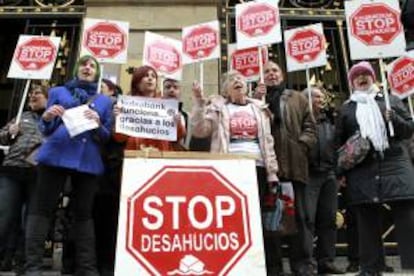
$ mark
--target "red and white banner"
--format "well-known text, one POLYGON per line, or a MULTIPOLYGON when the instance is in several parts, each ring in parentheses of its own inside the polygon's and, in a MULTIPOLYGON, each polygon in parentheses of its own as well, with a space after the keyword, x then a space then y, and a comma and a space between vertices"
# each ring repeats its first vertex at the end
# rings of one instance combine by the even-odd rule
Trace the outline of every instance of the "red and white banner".
MULTIPOLYGON (((242 49, 237 50, 237 44, 228 44, 228 56, 229 68, 232 70, 236 70, 242 74, 248 81, 255 81, 259 80, 260 74, 259 62, 258 47, 242 49)), ((262 55, 263 59, 262 64, 264 65, 268 60, 268 54, 267 47, 262 47, 262 55)))
POLYGON ((286 53, 287 67, 288 72, 303 70, 310 68, 322 66, 326 65, 327 61, 326 50, 326 41, 323 30, 323 24, 319 23, 288 30, 284 32, 285 49, 286 53))
POLYGON ((220 58, 220 31, 218 19, 214 21, 208 22, 196 25, 186 27, 182 29, 183 58, 183 63, 188 64, 201 61, 213 59, 220 58))
POLYGON ((177 80, 181 80, 182 76, 183 65, 182 56, 182 44, 180 40, 178 40, 147 31, 145 33, 145 37, 143 59, 143 64, 151 66, 163 77, 177 80))
POLYGON ((348 40, 350 48, 351 59, 355 60, 392 57, 399 56, 405 53, 406 44, 403 27, 400 20, 400 14, 401 12, 398 0, 362 0, 358 1, 345 1, 345 11, 347 23, 348 36, 348 40))
POLYGON ((20 35, 17 44, 9 70, 7 78, 34 79, 43 79, 47 80, 51 78, 59 47, 60 37, 39 36, 25 35, 20 35))
POLYGON ((254 47, 262 45, 262 46, 270 44, 277 43, 282 41, 280 18, 278 4, 279 0, 262 0, 260 1, 253 1, 236 5, 236 32, 237 48, 241 49, 254 47))
POLYGON ((127 62, 128 35, 129 33, 129 22, 85 18, 83 35, 81 47, 81 56, 86 55, 91 55, 98 59, 101 63, 111 63, 122 64, 127 62))
POLYGON ((414 93, 414 51, 410 51, 404 55, 394 61, 388 65, 387 69, 388 73, 388 78, 392 94, 396 95, 401 99, 408 97, 414 93))
POLYGON ((264 256, 262 229, 254 160, 224 160, 170 159, 126 158, 124 161, 117 241, 115 276, 134 275, 266 275, 264 256), (144 166, 145 170, 136 170, 144 166))

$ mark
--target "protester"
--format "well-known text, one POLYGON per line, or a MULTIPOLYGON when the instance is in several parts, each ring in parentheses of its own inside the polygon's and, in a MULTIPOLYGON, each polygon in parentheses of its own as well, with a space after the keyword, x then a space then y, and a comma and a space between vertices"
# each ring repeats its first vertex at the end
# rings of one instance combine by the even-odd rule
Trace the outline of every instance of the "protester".
MULTIPOLYGON (((181 115, 177 114, 175 117, 175 121, 177 126, 177 141, 172 141, 144 138, 134 137, 119 133, 115 133, 114 137, 117 142, 126 142, 125 149, 128 150, 139 150, 152 147, 162 151, 174 151, 178 142, 186 136, 186 129, 181 119, 181 115)), ((161 93, 157 90, 158 76, 154 68, 147 66, 142 66, 134 70, 131 82, 131 88, 130 95, 135 96, 155 98, 161 98, 161 93)), ((114 115, 117 116, 120 114, 120 107, 115 105, 114 111, 114 115)))
MULTIPOLYGON (((287 89, 284 79, 284 75, 279 65, 271 61, 264 65, 264 84, 259 84, 254 95, 257 98, 264 98, 273 114, 272 131, 275 142, 275 151, 279 161, 279 171, 278 175, 281 181, 293 183, 295 202, 295 211, 297 226, 297 233, 289 237, 290 251, 290 263, 292 272, 296 275, 315 275, 315 269, 312 257, 313 245, 311 241, 312 234, 309 222, 309 211, 306 205, 306 199, 305 194, 306 184, 309 183, 308 162, 309 153, 316 141, 316 133, 315 124, 306 99, 301 93, 293 90, 287 89)), ((273 262, 276 267, 280 268, 281 264, 281 258, 279 241, 274 237, 274 248, 275 254, 273 262)))
POLYGON ((122 89, 110 80, 108 79, 102 79, 101 89, 101 93, 109 97, 113 100, 114 104, 116 102, 117 98, 121 93, 122 95, 122 89))
MULTIPOLYGON (((105 168, 105 171, 99 182, 99 189, 95 198, 93 210, 93 215, 95 223, 96 242, 96 246, 98 270, 102 276, 113 275, 114 271, 115 255, 119 205, 119 200, 121 183, 121 174, 123 155, 124 144, 116 142, 113 138, 106 143, 101 152, 105 168)), ((103 78, 101 92, 112 98, 113 104, 116 104, 117 97, 122 94, 121 89, 111 81, 103 78)))
POLYGON ((92 218, 92 211, 93 201, 98 185, 99 175, 103 173, 104 168, 100 153, 100 147, 110 136, 112 120, 112 102, 107 96, 97 93, 97 84, 100 74, 100 66, 97 60, 91 56, 82 56, 75 66, 73 79, 61 86, 56 87, 49 90, 49 97, 46 110, 43 114, 40 123, 40 128, 45 137, 45 141, 40 148, 37 156, 38 166, 38 173, 37 182, 29 208, 29 213, 26 234, 26 276, 41 275, 41 271, 44 248, 44 243, 52 215, 66 179, 70 176, 73 189, 74 231, 75 235, 76 261, 75 275, 99 275, 96 266, 94 228, 92 218), (68 109, 87 104, 87 109, 84 113, 85 119, 92 120, 99 125, 96 129, 83 132, 73 137, 69 135, 67 127, 63 122, 62 117, 68 109))
MULTIPOLYGON (((2 263, 2 269, 7 269, 11 268, 14 252, 10 252, 16 245, 23 246, 24 234, 23 235, 24 228, 22 216, 26 209, 33 189, 35 184, 36 176, 35 164, 28 157, 42 142, 42 135, 38 128, 38 124, 40 117, 45 109, 47 100, 47 87, 39 84, 33 84, 28 95, 28 102, 29 110, 22 113, 19 123, 16 123, 16 118, 5 125, 0 131, 0 144, 10 146, 9 150, 4 159, 0 173, 0 252, 6 251, 4 259, 2 263), (14 244, 11 249, 6 247, 12 240, 14 244)), ((20 256, 20 260, 15 260, 19 265, 23 266, 23 256, 20 256)), ((17 267, 20 271, 22 267, 17 267)))
MULTIPOLYGON (((193 86, 193 108, 191 116, 192 132, 192 136, 200 138, 211 137, 211 152, 220 153, 245 154, 249 154, 256 157, 256 163, 257 179, 259 186, 259 190, 260 202, 263 210, 265 195, 270 193, 270 189, 277 185, 278 180, 277 173, 278 167, 272 138, 270 128, 270 112, 262 102, 247 97, 247 86, 246 81, 242 75, 236 71, 231 71, 223 76, 222 83, 221 96, 216 96, 208 101, 204 98, 203 91, 197 82, 193 86)), ((266 247, 264 252, 268 253, 270 249, 266 247)))
POLYGON ((335 132, 332 115, 328 114, 329 110, 324 110, 324 99, 325 95, 322 88, 313 85, 310 90, 306 89, 302 92, 306 97, 311 93, 313 112, 316 123, 318 139, 316 145, 312 148, 309 163, 309 183, 306 187, 305 194, 309 211, 309 218, 313 233, 317 237, 316 246, 316 258, 318 269, 318 274, 344 274, 344 271, 335 266, 334 261, 336 255, 335 248, 337 234, 336 223, 337 201, 338 186, 335 174, 335 160, 334 137, 335 132))
MULTIPOLYGON (((181 100, 181 86, 180 84, 177 80, 169 79, 168 78, 164 80, 163 85, 163 98, 170 99, 175 99, 179 101, 179 106, 178 106, 181 117, 182 122, 181 122, 185 127, 186 130, 188 127, 188 115, 183 109, 183 103, 181 100)), ((186 137, 184 137, 180 142, 181 145, 184 146, 187 144, 186 141, 186 137)))
POLYGON ((401 140, 407 139, 413 134, 414 125, 409 114, 400 100, 394 96, 390 96, 391 110, 386 110, 385 99, 383 94, 374 83, 376 76, 371 64, 367 62, 359 62, 350 69, 348 76, 353 93, 349 100, 345 102, 341 108, 336 127, 336 143, 338 147, 343 144, 359 130, 361 137, 368 139, 371 148, 364 159, 350 168, 338 167, 337 172, 347 186, 347 196, 356 213, 359 238, 360 276, 381 275, 383 263, 382 249, 383 243, 381 236, 382 232, 381 215, 382 209, 381 204, 386 203, 390 205, 395 225, 395 232, 398 245, 402 269, 410 273, 414 273, 414 256, 412 252, 414 225, 414 170, 401 140), (395 135, 391 138, 387 126, 389 122, 393 124, 395 135))

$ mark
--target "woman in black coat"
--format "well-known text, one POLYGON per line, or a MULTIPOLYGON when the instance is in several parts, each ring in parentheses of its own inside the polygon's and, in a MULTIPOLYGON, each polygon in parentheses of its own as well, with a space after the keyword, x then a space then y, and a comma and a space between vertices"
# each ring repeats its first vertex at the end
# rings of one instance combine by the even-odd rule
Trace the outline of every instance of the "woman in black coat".
POLYGON ((341 108, 336 127, 336 142, 338 146, 343 145, 356 131, 360 131, 361 136, 369 140, 371 148, 364 160, 349 170, 338 168, 339 177, 344 177, 346 181, 349 203, 355 207, 358 225, 358 231, 360 243, 359 247, 360 253, 361 276, 380 275, 383 261, 381 211, 381 203, 388 203, 392 209, 401 259, 402 268, 414 271, 414 256, 412 249, 414 242, 414 170, 402 140, 410 138, 414 131, 414 124, 400 99, 390 95, 391 111, 386 111, 384 96, 374 84, 375 78, 375 73, 371 65, 367 62, 360 62, 352 67, 349 73, 349 80, 354 91, 350 99, 341 108), (387 127, 389 120, 393 124, 395 132, 394 138, 389 136, 387 127))

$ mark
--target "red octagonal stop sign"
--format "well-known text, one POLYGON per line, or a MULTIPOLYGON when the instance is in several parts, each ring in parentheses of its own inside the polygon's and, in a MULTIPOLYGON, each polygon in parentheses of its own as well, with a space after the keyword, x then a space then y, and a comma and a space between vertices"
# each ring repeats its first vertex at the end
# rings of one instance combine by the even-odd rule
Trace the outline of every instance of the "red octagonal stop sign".
POLYGON ((288 50, 288 55, 295 60, 300 63, 311 62, 315 60, 318 56, 318 55, 324 51, 324 38, 321 34, 317 32, 312 29, 307 29, 305 30, 299 30, 295 33, 292 36, 289 40, 287 44, 288 50))
POLYGON ((157 70, 165 73, 172 74, 177 71, 181 68, 181 56, 177 49, 173 46, 160 40, 156 41, 147 47, 145 55, 147 60, 151 65, 153 67, 157 70))
POLYGON ((247 197, 239 191, 236 187, 212 167, 164 167, 159 171, 128 199, 127 240, 127 250, 135 259, 153 275, 225 275, 240 259, 251 245, 251 241, 248 214, 247 197))
POLYGON ((125 50, 127 46, 126 43, 126 35, 116 24, 108 22, 100 22, 86 30, 84 42, 84 46, 97 58, 113 58, 125 50))
POLYGON ((397 93, 400 97, 404 97, 406 93, 411 92, 414 88, 414 59, 406 56, 404 56, 397 60, 393 65, 391 72, 389 73, 389 77, 390 85, 393 91, 397 93))
POLYGON ((248 36, 252 37, 266 34, 270 32, 278 23, 279 18, 278 9, 264 3, 257 3, 245 9, 238 18, 238 22, 237 26, 241 32, 248 36))
POLYGON ((16 51, 17 53, 15 57, 16 60, 23 70, 33 70, 38 71, 54 62, 56 55, 56 50, 54 44, 46 37, 42 37, 38 38, 33 38, 22 44, 18 47, 16 51))
POLYGON ((350 16, 351 32, 353 36, 368 46, 377 45, 383 45, 391 43, 394 39, 402 30, 402 26, 400 20, 400 13, 387 5, 382 3, 363 4, 350 16))
MULTIPOLYGON (((255 75, 258 75, 260 70, 259 63, 258 47, 253 47, 255 48, 251 48, 241 49, 237 50, 231 54, 231 61, 232 69, 236 70, 241 73, 244 77, 248 78, 255 75)), ((263 58, 262 62, 263 66, 268 60, 268 57, 266 49, 262 47, 262 56, 263 58)))
POLYGON ((196 28, 186 35, 183 40, 183 52, 189 56, 193 59, 205 58, 209 56, 214 50, 218 45, 218 35, 217 31, 212 28, 208 26, 201 26, 200 28, 196 28))

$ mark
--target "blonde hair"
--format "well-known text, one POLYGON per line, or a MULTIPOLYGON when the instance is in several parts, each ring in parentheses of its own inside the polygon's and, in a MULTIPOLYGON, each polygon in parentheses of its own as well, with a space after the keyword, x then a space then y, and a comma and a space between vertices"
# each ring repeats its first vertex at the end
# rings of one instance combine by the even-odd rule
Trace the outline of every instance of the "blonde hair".
POLYGON ((39 82, 34 82, 31 84, 30 91, 35 91, 33 90, 39 89, 46 98, 48 98, 48 91, 50 87, 48 84, 44 84, 39 82))
POLYGON ((234 79, 235 76, 241 76, 245 82, 245 78, 239 71, 235 70, 231 70, 223 74, 222 75, 221 80, 220 95, 221 95, 226 98, 230 97, 229 96, 227 91, 228 89, 229 82, 234 79))
POLYGON ((302 94, 306 97, 308 96, 308 92, 310 89, 311 95, 312 97, 314 93, 315 88, 316 89, 318 90, 323 94, 325 94, 325 90, 326 91, 324 87, 320 85, 311 85, 308 91, 308 88, 304 88, 306 89, 302 90, 302 94))

